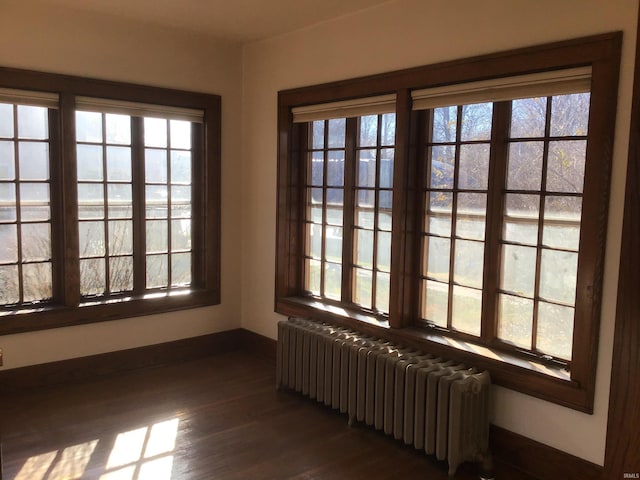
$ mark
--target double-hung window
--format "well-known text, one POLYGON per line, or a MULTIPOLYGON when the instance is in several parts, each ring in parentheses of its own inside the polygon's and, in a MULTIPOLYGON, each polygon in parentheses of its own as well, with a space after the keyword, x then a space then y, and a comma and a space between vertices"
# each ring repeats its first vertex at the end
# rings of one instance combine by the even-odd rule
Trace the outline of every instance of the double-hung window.
POLYGON ((0 332, 11 333, 214 304, 219 302, 219 163, 220 101, 216 96, 20 71, 0 69, 0 277, 0 332))
POLYGON ((289 315, 302 315, 332 321, 490 370, 496 383, 584 411, 592 410, 602 280, 620 36, 611 34, 319 86, 279 92, 279 185, 276 290, 276 311, 289 315))

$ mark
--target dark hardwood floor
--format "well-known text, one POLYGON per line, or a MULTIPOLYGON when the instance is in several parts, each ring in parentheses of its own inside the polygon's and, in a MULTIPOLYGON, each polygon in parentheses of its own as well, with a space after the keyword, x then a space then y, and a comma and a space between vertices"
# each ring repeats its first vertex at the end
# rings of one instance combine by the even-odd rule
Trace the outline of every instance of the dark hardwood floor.
MULTIPOLYGON (((133 480, 348 479, 447 479, 446 465, 363 425, 348 428, 346 416, 289 391, 275 392, 274 366, 263 359, 238 351, 176 365, 133 372, 72 385, 59 386, 8 396, 0 400, 4 480, 59 480, 66 479, 133 480)), ((497 463, 496 479, 527 480, 532 479, 497 463)), ((464 480, 475 478, 475 465, 464 465, 455 477, 464 480)))

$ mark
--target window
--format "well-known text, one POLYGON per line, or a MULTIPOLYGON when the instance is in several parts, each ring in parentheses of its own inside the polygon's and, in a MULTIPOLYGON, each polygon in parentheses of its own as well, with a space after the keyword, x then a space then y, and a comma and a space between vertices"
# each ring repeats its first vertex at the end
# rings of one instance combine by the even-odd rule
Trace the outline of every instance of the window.
POLYGON ((373 312, 388 313, 390 272, 392 191, 395 128, 395 113, 386 113, 356 117, 314 121, 307 125, 308 135, 306 172, 307 176, 306 192, 307 204, 305 215, 305 288, 311 295, 327 299, 348 302, 373 312), (346 246, 345 236, 353 243, 352 249, 346 246))
POLYGON ((51 177, 49 111, 46 106, 11 103, 0 103, 0 303, 12 305, 50 301, 53 295, 52 264, 52 213, 50 205, 51 189, 51 177))
POLYGON ((490 370, 496 383, 589 413, 593 406, 597 341, 615 105, 620 35, 610 34, 339 83, 342 97, 335 98, 335 84, 279 92, 280 131, 289 133, 280 139, 276 311, 330 320, 490 370), (371 110, 382 95, 393 97, 393 107, 371 110))
POLYGON ((219 303, 219 98, 214 96, 50 75, 0 69, 0 312, 0 333, 11 333, 219 303))

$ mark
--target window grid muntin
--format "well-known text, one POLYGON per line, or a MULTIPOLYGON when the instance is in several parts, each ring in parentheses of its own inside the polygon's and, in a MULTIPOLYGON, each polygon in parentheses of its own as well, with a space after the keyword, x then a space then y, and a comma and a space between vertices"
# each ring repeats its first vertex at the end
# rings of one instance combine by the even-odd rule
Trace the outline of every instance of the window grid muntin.
MULTIPOLYGON (((480 288, 456 281, 455 266, 457 243, 468 242, 482 245, 484 250, 486 246, 489 184, 483 189, 459 188, 460 174, 460 157, 463 146, 483 145, 490 146, 492 139, 492 127, 489 128, 489 138, 477 140, 471 139, 463 140, 464 105, 452 105, 444 108, 456 108, 455 130, 455 139, 451 141, 432 141, 435 121, 434 114, 435 108, 429 111, 426 136, 423 198, 425 207, 423 214, 424 224, 421 236, 421 247, 422 255, 420 276, 420 318, 428 324, 441 327, 449 331, 455 331, 476 336, 481 336, 482 308, 484 296, 484 279, 482 274, 480 280, 480 288), (458 219, 466 216, 459 213, 459 197, 466 194, 480 194, 485 196, 484 207, 484 227, 483 240, 461 237, 458 233, 458 219), (455 291, 466 291, 474 296, 479 294, 480 299, 478 303, 479 313, 477 320, 477 329, 465 329, 455 326, 453 313, 455 297, 455 291), (432 184, 433 147, 454 147, 452 188, 434 188, 432 184), (444 281, 428 274, 428 253, 427 242, 429 238, 437 238, 449 240, 448 280, 444 281), (449 225, 449 235, 435 234, 429 231, 429 225, 432 193, 451 194, 451 205, 449 225), (446 285, 446 325, 439 325, 427 316, 428 300, 427 291, 429 285, 446 285)), ((448 216, 446 212, 441 214, 437 212, 434 217, 448 216)), ((491 103, 491 111, 495 107, 491 103)))
MULTIPOLYGON (((587 142, 588 132, 583 135, 569 135, 563 136, 551 135, 553 108, 553 99, 559 96, 547 96, 546 103, 544 133, 543 137, 512 137, 510 134, 507 140, 508 145, 530 142, 542 142, 543 146, 541 179, 540 190, 534 190, 508 189, 506 183, 502 195, 516 194, 537 195, 539 199, 537 225, 537 237, 535 245, 521 243, 504 239, 504 224, 500 233, 500 249, 504 250, 504 246, 523 246, 536 249, 536 259, 534 277, 534 292, 532 297, 505 290, 498 283, 497 300, 503 295, 529 300, 533 303, 531 323, 531 338, 529 347, 524 349, 549 358, 558 358, 563 361, 571 362, 571 353, 567 356, 556 356, 540 350, 538 344, 539 311, 542 304, 572 309, 575 321, 576 298, 574 293, 572 303, 542 297, 540 293, 542 277, 541 268, 543 252, 562 252, 575 254, 577 260, 580 250, 578 245, 575 249, 546 246, 543 240, 546 220, 545 215, 546 203, 550 197, 577 198, 582 199, 584 194, 583 187, 580 192, 567 192, 548 190, 547 185, 550 149, 551 142, 587 142)), ((507 340, 500 339, 501 313, 498 309, 496 317, 498 340, 513 344, 507 340)), ((501 261, 499 273, 501 280, 504 274, 504 266, 501 261)), ((578 230, 581 230, 582 209, 581 208, 578 223, 578 230)), ((507 214, 506 203, 502 213, 503 223, 507 214)), ((582 178, 582 188, 585 177, 583 171, 582 178)), ((577 274, 577 262, 574 274, 577 274)), ((569 350, 574 346, 572 341, 569 350)))
POLYGON ((192 220, 193 198, 193 178, 191 174, 189 181, 174 181, 172 173, 172 153, 189 153, 190 163, 189 171, 193 172, 194 141, 193 134, 193 126, 190 122, 190 148, 183 148, 173 145, 172 134, 172 128, 178 128, 175 120, 144 117, 143 131, 146 127, 146 120, 164 120, 166 126, 165 131, 166 139, 165 146, 160 146, 147 143, 147 137, 143 134, 144 164, 144 232, 146 238, 145 247, 145 265, 144 274, 146 290, 177 290, 187 288, 193 283, 193 227, 192 220), (166 181, 147 181, 148 170, 147 153, 151 152, 163 152, 166 157, 166 181), (151 203, 147 193, 149 187, 166 187, 166 216, 152 217, 147 214, 151 203), (152 222, 162 222, 166 222, 166 248, 162 251, 154 251, 149 248, 149 240, 148 229, 152 222), (188 239, 189 248, 174 248, 173 235, 176 229, 172 224, 176 221, 183 223, 188 223, 188 239), (165 265, 161 269, 166 269, 166 282, 150 283, 149 272, 151 262, 159 260, 165 265), (174 268, 174 262, 187 255, 189 259, 189 268, 183 268, 183 274, 187 281, 178 282, 177 275, 178 268, 174 268), (187 186, 190 190, 189 201, 174 201, 173 189, 187 186), (174 215, 174 206, 185 206, 189 206, 187 215, 174 215))
MULTIPOLYGON (((133 145, 134 141, 133 126, 133 118, 127 115, 131 134, 128 143, 109 142, 107 132, 107 116, 112 114, 101 112, 87 112, 78 109, 76 113, 96 113, 100 115, 101 127, 101 141, 76 141, 76 148, 83 145, 101 148, 101 162, 102 180, 77 179, 78 190, 81 185, 100 185, 102 189, 102 216, 95 218, 80 218, 80 197, 78 201, 78 208, 79 212, 78 227, 82 230, 82 224, 92 223, 96 224, 102 221, 103 227, 102 239, 104 247, 104 255, 83 254, 81 242, 79 246, 80 280, 81 295, 86 298, 95 297, 121 295, 134 290, 135 281, 134 244, 134 189, 133 180, 134 176, 133 145), (109 179, 109 172, 108 155, 109 147, 124 147, 129 149, 129 160, 130 181, 109 179), (111 229, 109 224, 114 221, 130 223, 132 249, 130 254, 112 254, 109 240, 111 229), (111 185, 129 186, 131 190, 130 214, 126 216, 110 216, 109 188, 111 185), (88 268, 92 263, 96 266, 101 258, 104 269, 103 278, 103 288, 96 288, 92 291, 83 286, 83 264, 88 268), (117 282, 112 279, 112 261, 125 260, 127 259, 131 261, 129 286, 122 289, 112 288, 117 282)), ((79 154, 77 162, 81 161, 79 154)), ((76 133, 79 128, 76 124, 76 133)))
MULTIPOLYGON (((45 302, 50 302, 53 298, 53 251, 52 246, 54 241, 52 229, 52 197, 51 174, 52 167, 51 158, 51 129, 49 111, 46 107, 34 107, 29 105, 13 104, 3 104, 11 106, 12 125, 13 129, 12 136, 0 137, 0 141, 10 143, 13 150, 13 179, 0 179, 0 185, 9 185, 13 187, 14 199, 12 203, 15 216, 15 220, 0 218, 0 226, 15 225, 16 256, 13 262, 9 261, 1 262, 0 267, 3 271, 13 266, 18 273, 13 277, 17 287, 17 297, 3 299, 3 307, 14 307, 18 305, 27 305, 45 302), (22 144, 41 144, 46 145, 47 155, 46 160, 47 178, 22 180, 20 168, 21 156, 21 148, 22 144), (24 258, 23 235, 23 228, 31 225, 48 225, 48 254, 38 259, 30 260, 24 258), (48 200, 32 205, 38 207, 48 207, 47 218, 23 219, 22 186, 30 186, 45 185, 48 192, 48 200), (33 138, 21 135, 20 128, 21 108, 41 108, 46 123, 44 130, 45 134, 44 138, 33 138), (27 298, 28 287, 37 288, 33 282, 25 282, 25 270, 30 270, 32 266, 45 268, 44 272, 37 272, 38 279, 43 274, 49 276, 44 287, 44 292, 31 298, 27 298)), ((3 245, 9 245, 3 239, 3 245)))
POLYGON ((356 161, 356 172, 353 232, 353 252, 352 256, 353 286, 352 301, 361 307, 379 313, 388 314, 389 308, 389 300, 387 295, 386 301, 378 298, 378 283, 385 277, 390 278, 391 270, 390 264, 391 252, 391 222, 389 221, 388 228, 380 227, 379 216, 384 213, 391 216, 393 201, 393 170, 395 147, 393 142, 385 141, 383 130, 389 127, 385 126, 386 117, 392 118, 393 130, 391 137, 395 138, 395 114, 377 114, 376 119, 376 135, 375 142, 362 145, 362 125, 363 117, 358 117, 357 141, 355 157, 356 161), (371 232, 372 239, 371 258, 372 263, 370 268, 358 263, 358 239, 363 231, 371 232), (362 152, 373 152, 373 159, 375 163, 375 169, 373 186, 364 186, 360 185, 362 161, 362 152), (373 205, 371 212, 373 223, 371 228, 361 225, 358 216, 361 211, 366 211, 368 207, 363 207, 359 205, 360 192, 369 192, 373 197, 373 205), (359 271, 369 272, 371 279, 371 291, 368 304, 357 302, 357 289, 359 271), (389 269, 380 266, 380 239, 382 235, 389 235, 389 269), (385 150, 391 150, 391 164, 386 167, 390 173, 389 187, 381 187, 381 181, 383 157, 382 152, 385 150), (381 206, 381 197, 384 192, 388 194, 390 204, 387 208, 381 206))

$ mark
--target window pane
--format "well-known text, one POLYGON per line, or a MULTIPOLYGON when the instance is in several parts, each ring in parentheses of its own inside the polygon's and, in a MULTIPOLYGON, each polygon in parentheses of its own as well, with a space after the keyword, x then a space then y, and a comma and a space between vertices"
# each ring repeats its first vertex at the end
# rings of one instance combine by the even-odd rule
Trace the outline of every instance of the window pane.
POLYGON ((49 223, 37 223, 33 224, 21 224, 22 244, 22 261, 36 261, 49 260, 51 257, 51 227, 49 223))
POLYGON ((115 257, 109 259, 109 283, 110 291, 114 293, 133 290, 133 259, 129 255, 124 257, 115 257))
POLYGON ((391 233, 387 232, 379 231, 377 234, 377 269, 389 272, 390 271, 391 257, 391 233))
POLYGON ((14 122, 13 113, 14 115, 13 105, 0 103, 0 137, 5 138, 14 138, 14 122))
POLYGON ((101 146, 85 145, 77 145, 77 175, 79 181, 103 181, 103 162, 102 155, 103 151, 101 146))
POLYGON ((482 300, 482 291, 454 285, 453 290, 452 317, 452 325, 454 329, 474 335, 480 335, 480 324, 482 300))
POLYGON ((152 186, 146 186, 145 191, 146 215, 147 218, 166 218, 168 213, 168 199, 167 186, 154 185, 152 186))
POLYGON ((550 142, 549 147, 549 155, 547 171, 547 183, 546 188, 548 191, 559 192, 581 193, 583 191, 585 167, 586 149, 586 141, 579 140, 577 141, 566 141, 550 142))
POLYGON ((492 119, 493 109, 493 102, 462 106, 461 137, 461 141, 489 140, 491 136, 492 119))
POLYGON ((395 150, 391 149, 382 149, 380 159, 380 177, 379 188, 393 188, 393 170, 395 150))
POLYGON ((325 264, 324 291, 325 297, 336 300, 340 300, 341 294, 341 283, 342 269, 341 265, 327 262, 325 264))
POLYGON ((321 271, 321 262, 315 260, 305 259, 305 272, 306 276, 305 285, 306 290, 310 291, 313 295, 320 295, 321 271))
POLYGON ((30 302, 47 300, 52 297, 52 277, 51 264, 48 262, 44 263, 27 264, 23 265, 23 289, 24 287, 23 300, 26 302, 30 302))
POLYGON ((578 197, 556 197, 550 196, 545 198, 545 202, 543 236, 543 245, 548 247, 578 251, 579 244, 582 198, 578 197))
POLYGON ((171 270, 172 286, 185 286, 191 284, 191 253, 180 253, 171 255, 171 270))
POLYGON ((583 136, 587 135, 590 95, 589 93, 574 94, 554 96, 552 100, 551 123, 551 136, 583 136))
POLYGON ((458 176, 458 188, 462 189, 481 190, 486 190, 488 185, 489 149, 489 144, 476 144, 472 145, 464 145, 460 146, 460 154, 458 176))
POLYGON ((451 189, 453 187, 455 156, 456 146, 435 146, 430 148, 431 155, 430 164, 430 175, 429 188, 438 189, 451 189))
POLYGON ((540 137, 544 136, 546 117, 547 97, 537 97, 516 100, 512 100, 511 132, 511 137, 515 138, 540 137))
POLYGON ((312 152, 310 154, 311 168, 310 166, 311 178, 307 181, 309 181, 310 185, 321 186, 323 185, 324 177, 324 152, 312 152))
POLYGON ((518 295, 533 298, 536 272, 536 248, 510 245, 502 245, 501 289, 505 290, 518 295))
POLYGON ((387 313, 389 310, 389 302, 390 280, 390 276, 388 273, 376 272, 376 303, 375 307, 378 311, 387 313))
POLYGON ((471 287, 482 288, 483 278, 484 243, 480 242, 461 240, 456 240, 455 245, 454 276, 454 282, 471 287))
POLYGON ((49 180, 49 144, 40 142, 19 142, 19 158, 20 180, 49 180))
POLYGON ((381 134, 381 145, 387 146, 395 144, 396 120, 396 113, 387 113, 382 115, 381 124, 382 129, 381 134))
POLYGON ((327 175, 326 184, 329 186, 344 186, 344 151, 328 151, 327 166, 327 175))
POLYGON ((459 193, 458 200, 456 218, 456 236, 469 239, 484 240, 485 236, 486 210, 486 194, 459 193))
POLYGON ((15 180, 15 167, 14 146, 14 142, 4 141, 0 141, 0 180, 15 180))
POLYGON ((540 199, 539 195, 506 194, 505 199, 505 209, 503 239, 507 241, 531 245, 537 245, 539 209, 540 199))
POLYGON ((17 229, 16 225, 0 225, 0 263, 18 262, 17 236, 17 229))
POLYGON ((522 348, 530 349, 532 340, 533 301, 529 299, 525 299, 509 295, 499 294, 499 303, 498 337, 502 340, 522 348))
POLYGON ((369 115, 360 117, 359 128, 360 129, 359 144, 360 147, 374 146, 378 145, 377 144, 378 115, 369 115))
POLYGON ((323 228, 322 226, 310 223, 306 223, 306 236, 305 255, 317 259, 321 259, 322 237, 322 232, 323 228))
POLYGON ((327 226, 325 229, 325 259, 338 263, 342 262, 342 251, 343 231, 342 227, 337 227, 327 226))
POLYGON ((155 220, 146 222, 146 253, 163 253, 168 251, 168 224, 166 220, 159 221, 155 220))
POLYGON ((344 193, 343 189, 331 188, 326 189, 326 203, 329 205, 336 205, 343 206, 344 202, 344 193))
POLYGON ((78 213, 79 219, 96 219, 104 217, 104 190, 102 184, 86 183, 78 183, 78 213))
POLYGON ((13 184, 8 184, 0 183, 0 221, 15 221, 17 217, 16 208, 16 203, 15 188, 13 184))
POLYGON ((376 151, 372 149, 368 149, 366 150, 361 150, 359 154, 358 169, 358 186, 372 188, 376 186, 376 151))
POLYGON ((79 222, 79 247, 80 257, 102 256, 105 255, 105 239, 104 222, 79 222))
POLYGON ((567 360, 571 360, 572 356, 572 345, 575 309, 571 308, 552 304, 540 301, 538 313, 537 348, 540 352, 567 360))
POLYGON ((94 259, 80 259, 80 290, 82 296, 103 294, 106 290, 105 271, 105 258, 98 258, 94 259))
POLYGON ((167 153, 165 150, 149 149, 145 149, 145 181, 148 183, 167 183, 167 153))
POLYGON ((378 193, 379 200, 378 205, 378 229, 390 231, 392 227, 392 192, 384 190, 378 193))
POLYGON ((346 119, 342 118, 343 119, 332 119, 328 121, 329 128, 328 137, 328 148, 344 148, 345 144, 346 119))
POLYGON ((359 305, 365 308, 371 308, 372 306, 371 302, 372 298, 372 271, 363 269, 357 268, 354 271, 354 280, 355 284, 354 293, 354 302, 359 305))
POLYGON ((324 149, 324 133, 325 121, 314 121, 310 130, 311 134, 311 144, 313 149, 324 149))
POLYGON ((356 261, 355 263, 360 266, 364 266, 368 268, 372 268, 373 262, 373 231, 358 229, 355 232, 355 239, 356 261))
POLYGON ((428 194, 427 201, 428 202, 427 209, 426 232, 436 235, 447 236, 451 236, 451 217, 453 198, 453 194, 445 192, 432 192, 428 194))
POLYGON ((190 184, 192 179, 191 164, 191 152, 177 151, 171 150, 171 183, 175 183, 190 184))
POLYGON ((130 116, 117 114, 105 114, 106 142, 111 144, 130 145, 131 143, 131 125, 130 116))
POLYGON ((18 105, 17 109, 18 113, 18 134, 21 139, 36 139, 43 140, 49 138, 48 129, 48 109, 44 107, 32 106, 18 105))
POLYGON ((543 142, 517 142, 509 144, 509 152, 507 176, 507 189, 514 190, 528 190, 539 191, 541 187, 543 156, 543 150, 544 146, 543 142))
POLYGON ((449 281, 450 255, 450 239, 427 236, 425 239, 425 243, 424 248, 426 260, 426 266, 425 270, 428 277, 442 281, 449 281))
POLYGON ((108 212, 109 218, 131 218, 133 213, 132 198, 132 186, 129 184, 108 184, 107 190, 108 200, 108 212))
POLYGON ((0 303, 7 305, 18 303, 20 300, 19 284, 18 271, 18 267, 14 265, 9 266, 0 266, 0 303))
POLYGON ((171 241, 172 251, 176 251, 191 250, 191 221, 182 219, 180 220, 171 220, 171 241))
POLYGON ((131 221, 111 221, 109 224, 109 255, 122 255, 133 254, 133 225, 131 221))
POLYGON ((458 110, 454 105, 449 107, 436 108, 432 111, 434 116, 432 136, 434 144, 444 142, 451 143, 456 141, 457 114, 458 110))
POLYGON ((144 117, 144 144, 148 147, 158 147, 163 148, 167 147, 167 119, 144 117))
POLYGON ((102 133, 102 114, 98 112, 90 112, 76 111, 76 139, 78 142, 101 143, 103 138, 102 133))
POLYGON ((107 149, 107 179, 110 181, 120 181, 131 182, 131 149, 128 147, 115 147, 109 146, 107 149))
POLYGON ((168 262, 167 255, 151 255, 146 257, 146 288, 156 288, 168 286, 168 262))
POLYGON ((176 149, 183 149, 187 150, 191 149, 191 122, 179 120, 170 120, 170 138, 171 148, 176 149))
POLYGON ((449 285, 444 283, 428 280, 424 282, 425 293, 424 291, 424 306, 423 317, 436 325, 443 327, 447 327, 448 299, 449 285))
POLYGON ((547 300, 554 301, 571 305, 575 305, 577 270, 577 263, 578 257, 577 253, 565 252, 542 249, 540 284, 540 297, 547 300))

